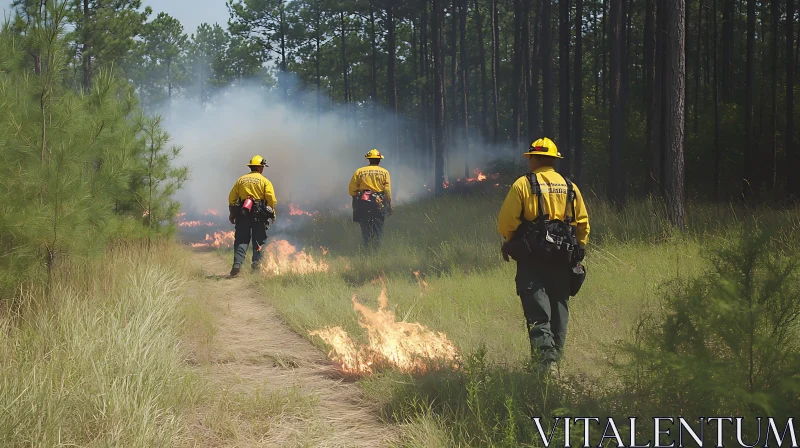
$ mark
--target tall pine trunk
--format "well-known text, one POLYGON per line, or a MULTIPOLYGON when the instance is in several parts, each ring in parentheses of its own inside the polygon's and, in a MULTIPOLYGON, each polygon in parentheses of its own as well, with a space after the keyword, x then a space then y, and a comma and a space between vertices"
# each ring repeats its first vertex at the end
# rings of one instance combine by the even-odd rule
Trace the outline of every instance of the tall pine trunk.
POLYGON ((541 15, 541 0, 533 0, 535 3, 535 8, 533 36, 534 46, 532 53, 531 70, 528 87, 528 143, 532 142, 541 137, 541 112, 540 103, 539 82, 541 67, 541 59, 540 28, 539 19, 541 15))
POLYGON ((778 132, 777 126, 778 124, 778 99, 777 95, 778 87, 778 37, 780 25, 780 0, 771 0, 772 18, 772 41, 771 45, 772 71, 771 89, 772 97, 771 132, 772 130, 770 158, 769 156, 768 186, 771 190, 777 188, 778 132))
POLYGON ((345 116, 347 117, 349 113, 349 109, 347 105, 350 99, 349 92, 348 66, 347 62, 346 43, 345 15, 343 9, 340 13, 340 27, 341 49, 342 68, 344 91, 344 102, 346 106, 345 116))
POLYGON ((499 22, 498 3, 501 0, 490 0, 491 10, 492 53, 492 86, 493 108, 493 140, 496 145, 499 141, 500 135, 500 121, 499 116, 500 112, 499 93, 498 82, 500 62, 499 22))
POLYGON ((511 142, 515 147, 519 147, 520 139, 520 129, 523 83, 523 54, 522 33, 524 13, 523 0, 514 0, 514 31, 512 77, 512 129, 511 142))
POLYGON ((648 180, 650 192, 655 193, 659 192, 660 174, 660 128, 658 124, 659 116, 658 111, 659 97, 661 90, 656 82, 656 60, 657 56, 656 39, 656 13, 656 0, 647 0, 645 8, 644 41, 644 53, 646 112, 646 145, 650 160, 648 180))
POLYGON ((594 68, 593 72, 594 86, 594 105, 598 106, 600 102, 600 87, 599 83, 600 77, 600 67, 599 63, 600 57, 599 58, 600 53, 606 51, 602 43, 602 31, 599 30, 598 13, 597 6, 598 0, 592 0, 593 30, 593 37, 592 48, 594 55, 594 68))
POLYGON ((754 117, 755 71, 755 27, 756 23, 755 10, 755 0, 747 0, 747 28, 746 73, 745 100, 745 130, 746 134, 745 145, 743 149, 744 156, 744 164, 742 172, 743 176, 743 195, 747 197, 751 196, 759 185, 758 175, 757 175, 759 168, 756 164, 756 154, 758 150, 755 146, 754 117))
POLYGON ((583 36, 582 32, 583 18, 583 0, 576 0, 576 18, 575 23, 576 31, 574 63, 574 92, 573 96, 574 106, 574 178, 579 183, 582 171, 583 147, 582 149, 583 135, 583 73, 582 69, 583 55, 583 36))
POLYGON ((602 7, 603 10, 602 15, 602 25, 601 23, 603 45, 601 75, 601 96, 604 109, 608 99, 608 74, 607 55, 609 52, 610 46, 610 42, 608 28, 608 22, 606 18, 609 17, 608 0, 603 0, 602 7))
POLYGON ((563 174, 570 175, 571 155, 569 135, 570 131, 570 100, 569 61, 570 29, 570 9, 569 0, 559 0, 559 137, 558 146, 564 158, 561 168, 563 174))
POLYGON ((720 85, 719 74, 718 41, 717 0, 713 0, 712 4, 714 38, 713 51, 713 92, 714 114, 714 135, 713 164, 713 184, 714 200, 720 200, 720 180, 722 156, 720 137, 719 95, 720 85))
POLYGON ((730 102, 732 93, 731 88, 732 81, 731 60, 732 47, 734 43, 734 24, 735 0, 724 0, 723 15, 722 34, 721 38, 722 46, 721 77, 722 96, 725 101, 730 102))
POLYGON ((465 167, 465 178, 470 176, 470 169, 469 165, 470 159, 470 144, 468 107, 469 91, 468 72, 469 74, 468 55, 466 30, 468 7, 468 0, 461 0, 459 21, 460 31, 460 57, 461 61, 460 72, 460 87, 461 109, 463 126, 463 130, 465 141, 463 146, 465 167))
POLYGON ((700 81, 701 59, 702 18, 702 0, 698 0, 697 21, 697 26, 695 38, 695 52, 694 59, 695 63, 694 72, 694 84, 693 119, 693 128, 696 135, 699 131, 699 118, 700 96, 700 81))
POLYGON ((443 7, 442 3, 446 0, 433 0, 432 22, 434 70, 434 103, 433 107, 434 115, 434 193, 438 195, 443 194, 445 181, 444 170, 445 153, 444 140, 444 87, 443 78, 444 66, 442 46, 442 37, 443 7))
POLYGON ((552 38, 551 23, 551 0, 541 0, 542 4, 542 12, 540 22, 541 57, 542 65, 542 88, 543 104, 542 108, 543 114, 543 135, 549 138, 554 138, 555 129, 554 124, 554 114, 555 110, 554 105, 553 78, 552 38))
POLYGON ((84 41, 82 45, 82 50, 81 54, 82 58, 83 71, 82 86, 87 93, 91 85, 91 70, 92 72, 91 62, 90 47, 87 41, 89 40, 89 32, 87 29, 89 26, 90 15, 89 0, 83 0, 83 15, 82 19, 83 23, 83 37, 84 41))
POLYGON ((457 134, 459 109, 458 106, 458 96, 457 91, 459 75, 458 74, 458 50, 457 46, 458 36, 458 0, 451 0, 451 11, 452 21, 450 37, 450 54, 451 58, 450 83, 450 91, 451 103, 449 107, 449 113, 450 119, 447 125, 449 130, 450 139, 449 146, 454 146, 457 134))
POLYGON ((396 38, 394 14, 394 6, 392 0, 387 5, 386 14, 387 44, 388 48, 387 79, 387 92, 389 109, 392 116, 392 122, 391 126, 393 135, 393 143, 396 154, 399 149, 398 109, 397 87, 396 76, 396 38))
POLYGON ((615 205, 620 206, 624 203, 624 176, 622 166, 622 150, 624 138, 624 109, 622 89, 622 72, 623 62, 622 58, 624 49, 623 32, 624 23, 623 18, 623 0, 610 0, 611 51, 610 60, 610 151, 609 196, 615 205))
POLYGON ((800 198, 800 166, 800 156, 798 155, 794 140, 797 129, 794 123, 794 74, 795 64, 792 60, 794 10, 794 0, 787 0, 786 43, 786 137, 785 150, 788 160, 787 191, 790 197, 800 198))
POLYGON ((374 0, 369 0, 370 18, 370 32, 371 54, 371 83, 370 96, 374 107, 377 103, 377 38, 375 21, 374 0))
POLYGON ((488 104, 487 78, 486 67, 485 45, 483 31, 482 16, 480 10, 479 0, 474 0, 474 18, 476 25, 480 66, 481 84, 481 109, 479 118, 480 124, 480 128, 484 137, 488 136, 487 110, 488 104))
POLYGON ((684 156, 685 109, 684 105, 686 90, 685 82, 686 78, 685 55, 685 0, 667 0, 665 9, 667 34, 665 74, 665 90, 666 98, 664 111, 665 115, 666 178, 665 193, 667 208, 667 214, 672 224, 681 229, 685 226, 684 156))

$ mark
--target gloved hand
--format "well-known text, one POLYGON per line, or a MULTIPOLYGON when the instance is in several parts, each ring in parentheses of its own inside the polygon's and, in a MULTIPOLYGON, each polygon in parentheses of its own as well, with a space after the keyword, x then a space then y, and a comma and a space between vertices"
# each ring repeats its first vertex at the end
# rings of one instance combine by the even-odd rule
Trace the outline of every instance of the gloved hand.
POLYGON ((235 225, 235 217, 232 213, 231 215, 230 213, 229 218, 230 223, 235 225))
POLYGON ((503 258, 506 262, 510 262, 509 256, 506 250, 507 246, 507 243, 503 243, 501 246, 501 251, 503 258))
POLYGON ((266 206, 265 208, 266 214, 270 217, 274 219, 275 217, 275 213, 274 209, 270 206, 266 206))
POLYGON ((394 211, 392 206, 389 206, 388 211, 388 215, 391 216, 393 215, 394 211))

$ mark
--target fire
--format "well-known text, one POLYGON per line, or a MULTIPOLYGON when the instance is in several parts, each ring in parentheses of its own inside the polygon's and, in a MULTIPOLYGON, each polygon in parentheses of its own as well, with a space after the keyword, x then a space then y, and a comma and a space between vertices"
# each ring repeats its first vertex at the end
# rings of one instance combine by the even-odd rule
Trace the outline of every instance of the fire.
POLYGON ((305 211, 290 203, 289 206, 290 211, 289 214, 293 216, 298 216, 302 215, 307 216, 314 216, 317 212, 313 213, 305 211))
POLYGON ((215 216, 219 216, 219 211, 214 209, 210 209, 205 212, 205 214, 206 216, 211 215, 215 216))
POLYGON ((353 307, 359 315, 359 325, 368 332, 369 345, 357 345, 341 327, 333 327, 309 332, 313 336, 318 336, 333 348, 328 356, 340 365, 344 371, 352 373, 372 373, 375 366, 384 365, 391 365, 403 371, 425 371, 429 365, 429 361, 443 361, 454 363, 458 358, 458 351, 444 333, 431 331, 420 323, 406 322, 397 322, 394 313, 390 310, 385 287, 379 296, 379 307, 376 312, 359 303, 354 295, 352 299, 353 307))
POLYGON ((420 271, 414 271, 413 274, 414 274, 416 279, 419 284, 421 290, 425 291, 428 287, 428 286, 427 282, 421 276, 420 271))
POLYGON ((323 260, 317 261, 310 255, 301 250, 300 252, 286 240, 278 240, 272 242, 266 246, 260 249, 264 252, 264 258, 261 265, 263 274, 270 276, 277 276, 291 273, 298 274, 307 274, 315 272, 324 272, 328 271, 329 267, 323 260))
POLYGON ((323 246, 320 246, 320 248, 322 252, 323 255, 327 255, 329 253, 329 249, 323 246))
POLYGON ((206 234, 204 242, 198 243, 192 243, 191 245, 196 248, 203 247, 214 247, 212 248, 228 247, 232 246, 234 241, 234 231, 217 231, 213 235, 206 234))
POLYGON ((210 222, 196 221, 180 221, 182 222, 178 222, 178 226, 181 227, 193 227, 204 226, 211 227, 215 225, 215 224, 210 222))
MULTIPOLYGON (((486 180, 487 180, 489 176, 488 176, 480 171, 481 170, 475 169, 477 170, 474 170, 475 177, 470 177, 466 178, 467 183, 482 182, 486 180)), ((496 178, 497 173, 491 176, 496 178)))

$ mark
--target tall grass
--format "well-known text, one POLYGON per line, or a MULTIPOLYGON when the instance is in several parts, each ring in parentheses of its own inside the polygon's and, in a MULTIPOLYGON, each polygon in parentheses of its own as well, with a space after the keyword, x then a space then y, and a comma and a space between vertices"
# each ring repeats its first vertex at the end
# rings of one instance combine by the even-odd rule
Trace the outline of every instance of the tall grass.
POLYGON ((0 408, 0 446, 118 446, 141 447, 168 446, 181 429, 181 410, 194 400, 197 390, 192 375, 183 363, 181 343, 181 290, 185 273, 181 255, 166 244, 156 248, 115 246, 102 261, 61 267, 49 290, 24 292, 24 307, 13 314, 6 313, 0 321, 0 408))

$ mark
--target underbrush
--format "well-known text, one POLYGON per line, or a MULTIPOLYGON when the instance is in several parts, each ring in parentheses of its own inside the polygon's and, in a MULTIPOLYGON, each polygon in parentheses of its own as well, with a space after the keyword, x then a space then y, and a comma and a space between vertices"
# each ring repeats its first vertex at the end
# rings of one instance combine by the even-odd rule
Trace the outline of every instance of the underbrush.
POLYGON ((196 381, 183 362, 181 290, 188 271, 185 256, 172 243, 159 243, 152 246, 116 245, 100 260, 78 265, 63 265, 55 272, 49 288, 23 292, 20 308, 5 313, 0 321, 0 408, 0 444, 4 446, 122 446, 139 447, 168 446, 182 429, 182 411, 197 399, 196 381))

